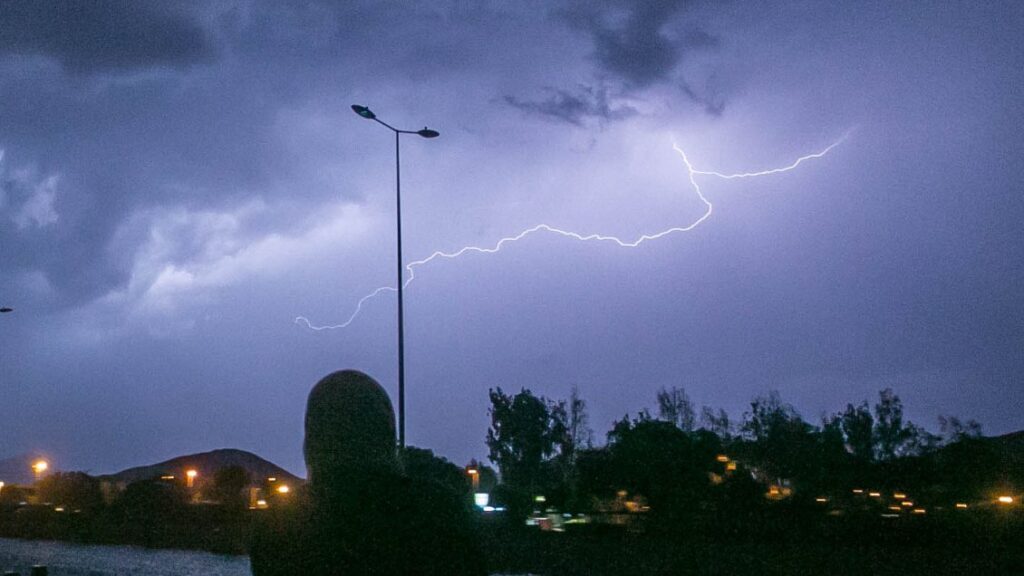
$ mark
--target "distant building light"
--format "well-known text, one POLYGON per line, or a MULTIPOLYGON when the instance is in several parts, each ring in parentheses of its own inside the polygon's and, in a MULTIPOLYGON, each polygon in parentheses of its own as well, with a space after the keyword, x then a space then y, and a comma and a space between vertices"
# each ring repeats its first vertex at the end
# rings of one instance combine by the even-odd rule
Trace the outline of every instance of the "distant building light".
POLYGON ((537 502, 546 502, 546 497, 542 495, 538 495, 534 497, 534 501, 537 502))
POLYGON ((259 508, 265 508, 268 506, 267 501, 263 499, 260 499, 256 501, 256 506, 259 508))
POLYGON ((176 476, 172 475, 163 475, 162 477, 161 475, 161 480, 174 480, 176 476))
POLYGON ((268 477, 267 480, 269 482, 276 482, 277 480, 277 478, 275 477, 268 477))
POLYGON ((955 506, 956 508, 961 509, 966 509, 968 508, 968 504, 966 503, 956 503, 955 506))
POLYGON ((286 494, 290 492, 290 489, 288 485, 283 484, 277 487, 277 492, 281 494, 286 494))
POLYGON ((911 501, 902 501, 901 504, 901 506, 906 507, 911 507, 915 504, 911 501))
POLYGON ((734 471, 737 469, 737 465, 736 461, 729 461, 726 466, 726 470, 730 471, 734 471))
POLYGON ((493 512, 497 509, 495 507, 491 506, 483 506, 482 508, 484 512, 493 512))
POLYGON ((725 463, 729 462, 729 459, 727 455, 717 455, 716 459, 718 462, 725 463))
POLYGON ((914 514, 925 514, 926 512, 926 510, 922 508, 916 508, 912 510, 913 515, 914 514))
POLYGON ((479 474, 479 471, 477 469, 473 468, 469 468, 468 470, 467 468, 467 474, 471 475, 475 475, 479 474))
POLYGON ((816 502, 821 503, 825 503, 828 501, 827 498, 823 497, 819 497, 815 499, 816 502))
POLYGON ((902 500, 907 498, 906 494, 897 492, 898 493, 894 493, 893 498, 897 499, 902 500))
POLYGON ((489 493, 474 493, 474 501, 475 505, 479 507, 484 508, 488 507, 489 503, 489 493))
POLYGON ((899 506, 895 505, 891 506, 888 506, 889 510, 897 511, 901 511, 903 509, 899 506))
POLYGON ((1014 502, 1014 498, 1010 496, 1001 496, 998 498, 998 502, 1004 504, 1013 504, 1014 502))
POLYGON ((869 495, 870 497, 879 498, 881 497, 881 494, 878 492, 870 492, 869 495))
POLYGON ((62 507, 55 507, 54 510, 56 512, 64 512, 66 508, 62 507))
POLYGON ((191 469, 187 471, 186 472, 186 476, 189 478, 195 478, 198 474, 197 470, 191 469))
POLYGON ((864 490, 862 489, 854 489, 851 491, 855 494, 863 494, 864 490))

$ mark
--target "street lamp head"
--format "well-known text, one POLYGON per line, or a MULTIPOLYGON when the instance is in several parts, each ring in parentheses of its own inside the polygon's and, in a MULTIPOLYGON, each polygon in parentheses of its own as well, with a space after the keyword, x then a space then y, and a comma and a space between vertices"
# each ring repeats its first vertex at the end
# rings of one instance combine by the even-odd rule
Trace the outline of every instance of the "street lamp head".
POLYGON ((439 132, 424 127, 423 129, 416 132, 419 135, 424 138, 435 138, 439 136, 439 132))
POLYGON ((375 119, 376 116, 368 107, 360 105, 352 105, 351 107, 354 112, 360 116, 366 119, 375 119))

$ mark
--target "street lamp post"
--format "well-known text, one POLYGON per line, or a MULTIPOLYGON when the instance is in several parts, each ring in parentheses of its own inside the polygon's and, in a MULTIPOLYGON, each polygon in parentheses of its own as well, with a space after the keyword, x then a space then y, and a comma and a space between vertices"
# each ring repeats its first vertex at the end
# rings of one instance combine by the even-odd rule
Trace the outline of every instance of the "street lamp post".
POLYGON ((400 447, 405 448, 405 390, 404 367, 404 306, 403 291, 404 277, 402 253, 401 213, 400 184, 400 135, 405 134, 414 134, 430 139, 439 136, 438 132, 425 127, 421 130, 415 131, 397 129, 379 119, 368 107, 359 105, 351 105, 352 109, 356 114, 365 119, 373 120, 391 130, 395 135, 396 181, 396 216, 397 250, 398 332, 398 383, 399 443, 400 447))

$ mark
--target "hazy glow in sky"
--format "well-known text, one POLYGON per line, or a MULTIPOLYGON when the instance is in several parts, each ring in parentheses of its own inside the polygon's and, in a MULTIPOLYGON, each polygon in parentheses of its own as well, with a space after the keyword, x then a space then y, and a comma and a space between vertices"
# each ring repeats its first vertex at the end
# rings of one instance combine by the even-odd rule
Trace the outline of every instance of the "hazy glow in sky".
POLYGON ((342 322, 362 296, 394 282, 393 136, 352 114, 349 104, 364 103, 394 126, 438 128, 441 138, 402 142, 404 251, 410 263, 469 246, 485 247, 542 223, 566 231, 628 239, 698 221, 712 203, 715 215, 686 235, 668 235, 637 250, 614 249, 605 242, 569 242, 559 234, 530 234, 487 257, 434 258, 406 295, 408 439, 461 463, 483 455, 488 387, 566 397, 574 384, 586 397, 598 437, 621 415, 651 405, 660 386, 684 385, 696 402, 726 409, 738 420, 751 396, 776 388, 810 420, 893 386, 914 421, 932 428, 939 413, 977 419, 993 434, 1024 428, 1019 416, 1024 400, 1024 257, 1021 133, 1024 7, 1014 2, 820 7, 795 0, 766 7, 693 1, 359 3, 242 1, 193 4, 94 2, 79 5, 15 0, 0 5, 0 304, 17 310, 0 318, 0 458, 34 449, 48 452, 58 466, 103 472, 221 446, 249 449, 299 473, 305 393, 327 371, 349 367, 365 370, 396 391, 394 298, 376 298, 347 329, 317 332, 292 322, 300 314, 317 323, 342 322), (854 125, 858 131, 825 157, 767 177, 722 179, 725 175, 769 170, 826 147, 854 125), (694 194, 672 142, 687 152, 703 196, 694 194))

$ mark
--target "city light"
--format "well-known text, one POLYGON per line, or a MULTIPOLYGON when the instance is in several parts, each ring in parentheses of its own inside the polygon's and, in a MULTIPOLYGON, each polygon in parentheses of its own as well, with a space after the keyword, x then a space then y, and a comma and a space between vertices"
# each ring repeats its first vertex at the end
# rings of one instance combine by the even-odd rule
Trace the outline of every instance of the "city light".
POLYGON ((956 508, 961 509, 966 509, 968 508, 968 504, 964 503, 956 503, 955 506, 956 508))
POLYGON ((863 494, 865 490, 861 489, 854 489, 851 491, 855 494, 863 494))
POLYGON ((998 498, 998 502, 1002 504, 1013 504, 1014 502, 1014 498, 1010 496, 1001 496, 998 498))
POLYGON ((194 469, 190 469, 186 471, 186 476, 187 480, 186 484, 187 488, 192 488, 194 485, 194 479, 198 476, 198 472, 194 469))
POLYGON ((911 507, 915 504, 911 501, 904 501, 900 503, 902 504, 901 505, 905 507, 911 507))
POLYGON ((286 494, 290 492, 290 489, 288 485, 281 485, 277 487, 277 492, 281 494, 286 494))
POLYGON ((916 508, 912 510, 913 515, 914 514, 925 514, 926 512, 926 510, 922 508, 916 508))
POLYGON ((49 467, 48 463, 44 460, 39 460, 32 464, 32 469, 34 473, 35 479, 38 481, 44 473, 49 467))
POLYGON ((881 494, 878 492, 870 492, 869 495, 871 497, 877 498, 881 497, 881 494))
POLYGON ((816 502, 821 503, 825 503, 828 501, 827 498, 823 497, 819 497, 815 499, 816 502))
POLYGON ((726 463, 730 460, 729 459, 727 455, 718 455, 716 458, 717 461, 722 463, 726 463))
POLYGON ((484 508, 490 504, 489 499, 489 493, 474 493, 474 503, 477 507, 484 508))
POLYGON ((894 493, 893 498, 902 500, 907 498, 906 494, 902 493, 894 493))

